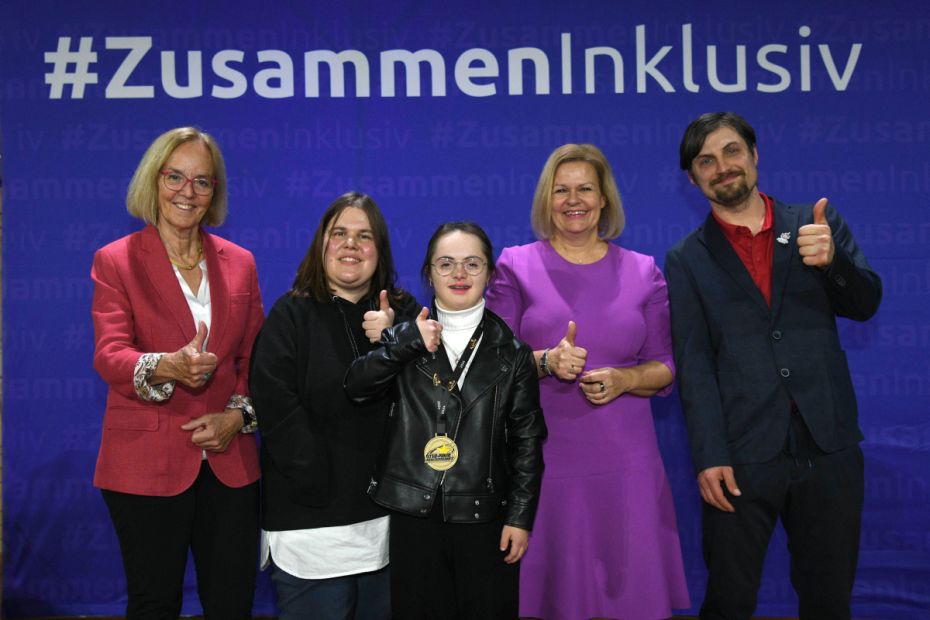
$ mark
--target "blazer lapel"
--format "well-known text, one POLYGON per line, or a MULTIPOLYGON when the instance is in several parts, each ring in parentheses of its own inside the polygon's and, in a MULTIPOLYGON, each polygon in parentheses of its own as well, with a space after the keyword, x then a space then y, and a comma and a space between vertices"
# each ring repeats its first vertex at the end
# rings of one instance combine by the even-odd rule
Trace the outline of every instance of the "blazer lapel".
POLYGON ((773 206, 774 218, 773 222, 774 246, 773 252, 772 283, 771 297, 772 301, 772 316, 776 317, 780 308, 788 276, 791 266, 795 260, 799 260, 798 250, 796 245, 799 213, 796 208, 776 202, 773 206), (784 238, 786 242, 779 241, 784 238))
POLYGON ((156 228, 151 224, 142 231, 142 242, 143 255, 142 260, 144 271, 150 282, 150 289, 153 295, 158 297, 166 308, 187 341, 193 340, 196 330, 190 310, 156 228))
POLYGON ((200 231, 204 254, 207 264, 207 273, 210 289, 211 321, 208 349, 213 352, 219 351, 227 332, 226 326, 230 311, 230 302, 229 287, 227 275, 228 271, 227 258, 224 252, 225 241, 202 230, 200 231))
POLYGON ((715 260, 734 280, 747 295, 752 298, 759 308, 768 316, 770 312, 768 305, 752 278, 714 218, 712 214, 708 214, 704 224, 701 239, 715 260))
POLYGON ((503 362, 499 360, 495 350, 498 345, 493 340, 487 337, 487 333, 475 352, 475 358, 466 376, 461 392, 463 403, 463 411, 467 411, 470 405, 501 380, 510 368, 502 368, 503 362))
POLYGON ((473 403, 478 400, 508 375, 511 370, 510 366, 511 362, 500 355, 500 347, 505 346, 510 342, 510 336, 504 333, 496 322, 494 316, 490 316, 486 310, 484 320, 485 328, 483 336, 474 354, 475 358, 466 376, 462 389, 463 411, 467 412, 473 403))

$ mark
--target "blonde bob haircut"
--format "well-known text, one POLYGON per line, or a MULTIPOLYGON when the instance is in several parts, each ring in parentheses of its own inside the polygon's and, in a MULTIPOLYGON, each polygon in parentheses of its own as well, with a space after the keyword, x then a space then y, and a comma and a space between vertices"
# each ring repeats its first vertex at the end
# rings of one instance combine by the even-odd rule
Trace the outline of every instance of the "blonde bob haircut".
POLYGON ((601 239, 610 240, 619 237, 625 225, 625 218, 622 203, 610 165, 602 152, 593 144, 565 144, 554 150, 546 162, 541 173, 534 196, 531 214, 531 225, 538 239, 548 239, 553 235, 552 212, 552 193, 556 171, 564 163, 582 161, 591 165, 597 173, 600 193, 605 197, 605 203, 598 222, 598 234, 601 239))
POLYGON ((213 175, 217 182, 215 186, 210 206, 204 216, 202 223, 209 226, 218 226, 225 221, 228 211, 226 174, 224 160, 219 148, 214 139, 208 134, 193 127, 181 127, 167 131, 155 139, 145 152, 129 184, 126 200, 127 209, 130 214, 141 219, 149 224, 157 225, 159 219, 158 190, 162 170, 166 162, 177 147, 186 142, 199 141, 206 147, 212 157, 213 175))

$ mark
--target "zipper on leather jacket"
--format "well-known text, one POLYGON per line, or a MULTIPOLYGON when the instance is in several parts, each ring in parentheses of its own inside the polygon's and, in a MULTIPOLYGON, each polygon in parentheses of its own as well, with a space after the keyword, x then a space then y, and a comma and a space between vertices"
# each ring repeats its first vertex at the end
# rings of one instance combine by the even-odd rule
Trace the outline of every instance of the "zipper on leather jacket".
POLYGON ((492 480, 493 470, 494 436, 498 407, 498 401, 499 391, 497 385, 494 388, 494 395, 492 401, 492 420, 490 432, 489 457, 488 466, 487 488, 490 494, 494 494, 493 478, 492 480))
MULTIPOLYGON (((459 429, 464 415, 464 408, 460 397, 453 393, 450 393, 451 398, 458 400, 459 406, 459 416, 452 434, 453 442, 458 436, 459 429)), ((448 470, 442 472, 439 483, 439 488, 443 488, 444 481, 448 470)))
POLYGON ((367 494, 371 494, 377 487, 379 482, 372 477, 370 480, 370 482, 367 490, 367 494))
POLYGON ((389 410, 388 418, 392 418, 393 417, 396 404, 396 400, 392 402, 390 407, 389 410))

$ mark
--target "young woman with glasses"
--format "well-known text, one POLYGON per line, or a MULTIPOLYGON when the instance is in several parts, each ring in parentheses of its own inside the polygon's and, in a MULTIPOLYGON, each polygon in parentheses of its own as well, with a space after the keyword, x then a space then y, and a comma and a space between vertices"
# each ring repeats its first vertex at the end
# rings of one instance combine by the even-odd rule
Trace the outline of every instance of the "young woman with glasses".
POLYGON ((390 547, 393 614, 397 618, 516 618, 519 562, 525 551, 537 504, 543 465, 541 444, 547 432, 539 405, 538 381, 531 349, 516 339, 505 323, 485 308, 484 291, 493 268, 491 244, 485 232, 475 224, 458 222, 441 225, 430 240, 421 273, 435 292, 432 310, 424 307, 417 318, 384 331, 383 346, 354 361, 346 378, 346 392, 358 403, 387 398, 390 403, 386 433, 382 441, 377 467, 367 490, 373 501, 392 510, 390 547))

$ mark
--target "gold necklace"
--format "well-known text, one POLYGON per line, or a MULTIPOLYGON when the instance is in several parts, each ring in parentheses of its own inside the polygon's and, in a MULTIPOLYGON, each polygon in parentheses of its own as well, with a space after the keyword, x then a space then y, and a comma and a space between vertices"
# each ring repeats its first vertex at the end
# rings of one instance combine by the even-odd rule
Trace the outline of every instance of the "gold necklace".
POLYGON ((189 264, 178 262, 171 258, 169 253, 169 261, 175 266, 186 271, 190 271, 197 267, 198 267, 202 253, 202 246, 198 246, 197 254, 196 255, 196 259, 193 263, 189 264))

